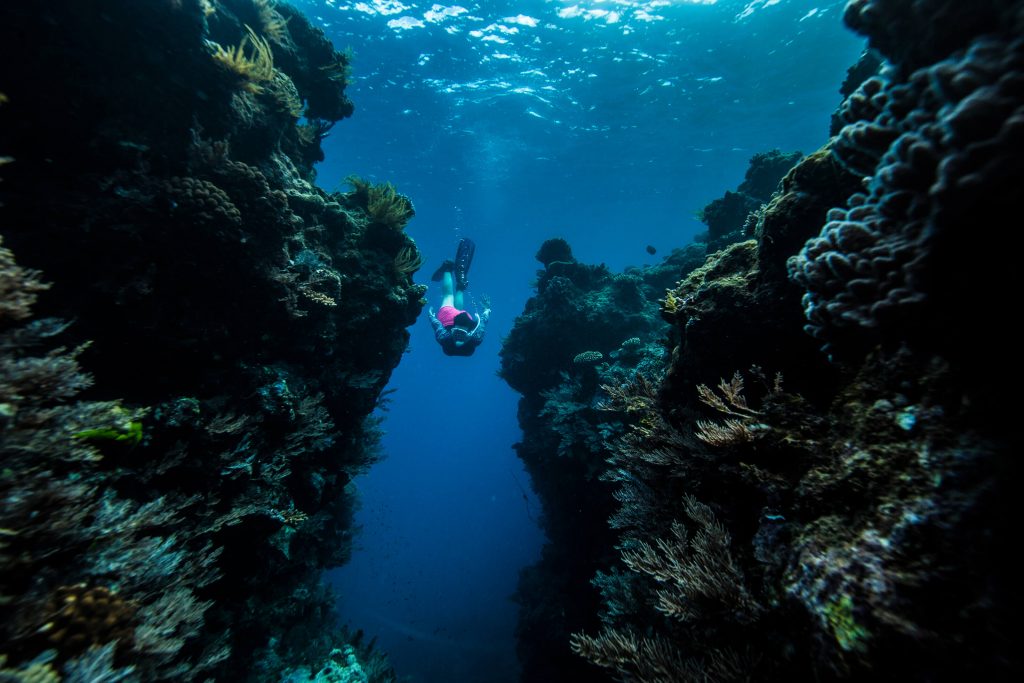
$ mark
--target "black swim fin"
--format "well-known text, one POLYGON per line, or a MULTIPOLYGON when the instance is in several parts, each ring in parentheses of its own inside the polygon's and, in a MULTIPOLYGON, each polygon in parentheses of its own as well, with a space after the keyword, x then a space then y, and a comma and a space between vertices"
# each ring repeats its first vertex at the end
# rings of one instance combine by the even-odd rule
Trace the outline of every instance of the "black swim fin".
POLYGON ((465 291, 468 287, 468 273, 475 251, 475 245, 473 241, 467 238, 462 238, 459 243, 455 263, 455 273, 456 289, 465 291))

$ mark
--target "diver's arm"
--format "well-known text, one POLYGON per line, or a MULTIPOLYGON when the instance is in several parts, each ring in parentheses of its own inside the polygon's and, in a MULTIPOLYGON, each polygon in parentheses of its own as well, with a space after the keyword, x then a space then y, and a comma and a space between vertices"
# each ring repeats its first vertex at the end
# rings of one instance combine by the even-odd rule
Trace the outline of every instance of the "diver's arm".
POLYGON ((490 313, 490 309, 485 309, 479 317, 477 325, 469 337, 475 342, 473 343, 478 344, 482 342, 484 336, 486 324, 489 318, 490 313))
POLYGON ((428 309, 429 318, 434 330, 436 340, 440 343, 451 336, 450 331, 445 328, 436 316, 433 309, 428 309))

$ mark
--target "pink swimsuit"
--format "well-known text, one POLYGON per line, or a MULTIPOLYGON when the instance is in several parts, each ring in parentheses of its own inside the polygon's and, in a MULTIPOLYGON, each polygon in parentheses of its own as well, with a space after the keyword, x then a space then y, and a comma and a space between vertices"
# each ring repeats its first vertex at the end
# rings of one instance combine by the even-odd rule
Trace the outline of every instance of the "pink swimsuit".
POLYGON ((466 313, 472 317, 468 312, 459 310, 452 306, 442 306, 437 313, 437 318, 445 329, 453 327, 455 318, 461 313, 466 313))

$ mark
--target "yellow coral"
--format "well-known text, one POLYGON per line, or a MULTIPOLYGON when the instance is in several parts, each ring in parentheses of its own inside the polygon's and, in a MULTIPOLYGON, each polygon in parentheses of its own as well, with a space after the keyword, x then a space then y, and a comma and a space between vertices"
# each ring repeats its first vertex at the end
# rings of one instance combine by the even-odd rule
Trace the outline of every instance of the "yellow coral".
POLYGON ((667 289, 666 292, 665 299, 660 302, 662 306, 662 312, 669 316, 675 316, 679 309, 680 302, 676 295, 675 290, 667 289))
POLYGON ((352 69, 350 65, 350 61, 343 55, 339 59, 329 64, 319 67, 320 71, 324 72, 327 78, 332 81, 339 84, 343 87, 349 83, 351 79, 352 69))
POLYGON ((395 258, 394 265, 397 272, 402 275, 410 275, 415 272, 421 267, 423 262, 422 257, 415 246, 405 246, 395 258))
POLYGON ((400 231, 414 214, 414 210, 411 201, 406 197, 398 193, 395 187, 390 183, 386 183, 369 187, 368 196, 367 211, 374 222, 391 228, 400 231))
POLYGON ((240 77, 244 84, 243 88, 249 92, 256 94, 262 92, 262 88, 259 84, 271 81, 275 74, 272 51, 268 42, 256 34, 250 26, 246 25, 247 35, 238 46, 226 48, 217 43, 212 43, 214 60, 240 77), (246 56, 246 47, 252 45, 251 56, 246 56))
POLYGON ((371 184, 369 181, 354 175, 350 175, 344 181, 352 186, 355 197, 359 202, 363 202, 367 201, 371 184))
POLYGON ((278 43, 282 43, 287 32, 287 25, 290 20, 286 20, 275 10, 276 2, 273 0, 254 0, 254 5, 257 11, 262 27, 263 34, 278 43))
POLYGON ((303 284, 298 290, 308 299, 315 303, 328 307, 337 307, 337 301, 328 295, 313 289, 303 284))
POLYGON ((352 174, 345 181, 354 187, 352 193, 357 203, 365 203, 367 212, 373 222, 389 227, 396 230, 401 230, 415 212, 411 202, 408 198, 398 193, 395 187, 390 183, 374 185, 368 181, 352 174))
POLYGON ((0 680, 21 683, 59 683, 60 677, 49 662, 34 662, 17 669, 5 668, 7 655, 0 655, 0 680))
POLYGON ((278 518, 287 525, 294 527, 296 527, 308 520, 308 516, 305 512, 295 509, 288 509, 286 510, 276 510, 275 513, 278 518))

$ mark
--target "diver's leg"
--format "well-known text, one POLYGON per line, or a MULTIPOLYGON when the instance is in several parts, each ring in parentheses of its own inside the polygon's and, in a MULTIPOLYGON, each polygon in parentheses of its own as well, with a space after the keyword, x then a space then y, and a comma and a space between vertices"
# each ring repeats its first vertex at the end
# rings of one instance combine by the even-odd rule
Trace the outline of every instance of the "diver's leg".
MULTIPOLYGON (((442 306, 455 306, 455 294, 453 273, 450 270, 443 273, 441 281, 442 295, 442 306)), ((458 292, 459 297, 461 300, 461 292, 458 292)))
POLYGON ((460 310, 464 310, 464 294, 462 289, 456 289, 454 293, 453 300, 453 305, 456 309, 460 310))
POLYGON ((453 261, 449 259, 446 259, 431 277, 431 281, 440 282, 445 272, 450 272, 454 271, 455 266, 453 261))

